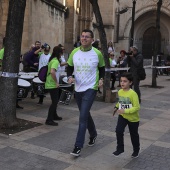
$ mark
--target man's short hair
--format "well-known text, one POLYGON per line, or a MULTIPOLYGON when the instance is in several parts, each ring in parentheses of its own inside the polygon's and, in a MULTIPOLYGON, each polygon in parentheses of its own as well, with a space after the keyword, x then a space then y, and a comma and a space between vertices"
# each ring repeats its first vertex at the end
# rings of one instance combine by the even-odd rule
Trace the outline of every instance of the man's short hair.
POLYGON ((88 29, 84 29, 82 32, 82 33, 85 32, 89 32, 91 34, 91 38, 94 38, 94 33, 92 31, 88 29))
POLYGON ((133 48, 137 51, 138 51, 138 47, 136 46, 132 46, 132 48, 133 48))
POLYGON ((41 45, 41 42, 39 41, 35 41, 35 45, 36 43, 40 43, 41 45))

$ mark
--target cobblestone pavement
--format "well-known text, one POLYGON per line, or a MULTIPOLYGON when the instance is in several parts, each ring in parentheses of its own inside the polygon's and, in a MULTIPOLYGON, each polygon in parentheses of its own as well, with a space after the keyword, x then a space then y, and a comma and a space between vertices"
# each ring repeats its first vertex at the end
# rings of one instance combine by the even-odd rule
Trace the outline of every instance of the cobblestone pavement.
POLYGON ((78 126, 78 120, 79 112, 73 98, 69 106, 59 105, 58 110, 58 114, 63 117, 63 120, 59 122, 59 127, 54 127, 48 126, 44 124, 46 118, 50 100, 49 96, 46 97, 42 106, 36 106, 38 99, 31 99, 29 97, 19 103, 24 106, 24 110, 17 110, 17 117, 20 118, 41 123, 44 125, 8 136, 0 135, 0 170, 122 170, 170 170, 170 106, 169 102, 170 98, 170 89, 169 91, 170 80, 170 76, 161 76, 157 78, 157 82, 158 86, 164 86, 161 88, 151 88, 147 86, 151 84, 151 70, 147 70, 147 79, 141 82, 142 101, 140 115, 141 118, 139 131, 141 146, 140 156, 135 159, 131 159, 132 149, 128 128, 125 130, 125 153, 119 157, 115 157, 111 154, 116 148, 115 128, 118 116, 112 117, 112 114, 114 103, 107 103, 95 101, 91 112, 97 127, 98 137, 95 144, 92 148, 87 146, 89 134, 87 133, 84 147, 79 158, 74 158, 69 154, 73 149, 78 126))

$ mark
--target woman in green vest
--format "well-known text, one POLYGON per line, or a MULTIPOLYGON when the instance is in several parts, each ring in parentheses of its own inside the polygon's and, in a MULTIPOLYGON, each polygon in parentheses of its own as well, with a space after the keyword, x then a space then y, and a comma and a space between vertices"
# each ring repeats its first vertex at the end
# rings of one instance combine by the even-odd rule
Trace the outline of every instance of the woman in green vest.
POLYGON ((59 98, 59 82, 57 80, 56 76, 56 72, 58 68, 60 65, 60 58, 63 53, 63 51, 61 47, 55 46, 53 49, 52 55, 51 56, 49 60, 48 67, 48 69, 47 76, 45 84, 45 89, 47 89, 49 91, 52 102, 49 109, 48 114, 48 116, 45 123, 48 125, 56 126, 59 124, 53 121, 55 120, 62 120, 62 118, 57 115, 57 106, 59 98))

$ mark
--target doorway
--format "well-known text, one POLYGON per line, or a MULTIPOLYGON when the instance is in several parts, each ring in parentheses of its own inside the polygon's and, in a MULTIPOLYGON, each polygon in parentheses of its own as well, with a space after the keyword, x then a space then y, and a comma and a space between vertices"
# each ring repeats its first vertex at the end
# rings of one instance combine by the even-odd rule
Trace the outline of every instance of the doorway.
MULTIPOLYGON (((151 59, 154 54, 154 46, 156 39, 156 27, 151 27, 149 28, 144 32, 142 46, 142 53, 144 58, 147 59, 151 59)), ((159 47, 158 51, 161 51, 161 34, 159 31, 159 35, 158 40, 159 42, 158 49, 159 47)))

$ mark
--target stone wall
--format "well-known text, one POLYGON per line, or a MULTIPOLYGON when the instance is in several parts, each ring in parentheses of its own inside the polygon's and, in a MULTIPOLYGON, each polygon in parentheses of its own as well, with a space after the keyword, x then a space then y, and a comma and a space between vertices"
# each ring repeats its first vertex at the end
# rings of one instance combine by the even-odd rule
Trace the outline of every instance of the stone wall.
MULTIPOLYGON (((110 41, 114 42, 114 34, 115 22, 115 18, 116 12, 115 14, 116 5, 116 1, 114 0, 106 0, 108 1, 99 0, 98 2, 100 9, 100 10, 102 17, 103 23, 105 27, 106 37, 107 35, 107 40, 110 41)), ((95 28, 94 27, 95 39, 99 39, 98 30, 95 28)), ((93 22, 96 23, 95 16, 94 17, 94 18, 93 22)))
POLYGON ((4 35, 5 37, 6 26, 8 11, 7 13, 8 9, 8 0, 1 0, 0 3, 0 49, 2 46, 2 42, 4 35))
MULTIPOLYGON (((53 48, 55 46, 59 44, 64 44, 65 38, 65 21, 64 16, 63 5, 61 4, 60 9, 56 8, 53 4, 52 1, 56 5, 57 2, 53 0, 47 0, 49 1, 41 0, 27 0, 26 8, 25 12, 24 25, 22 41, 22 47, 21 52, 22 54, 29 50, 30 45, 34 43, 37 39, 38 40, 42 42, 42 44, 46 42, 47 43, 53 48)), ((2 39, 5 35, 6 26, 8 10, 8 0, 4 0, 0 1, 0 13, 0 47, 2 44, 2 39)), ((61 3, 63 2, 64 1, 61 0, 57 1, 61 3)))

